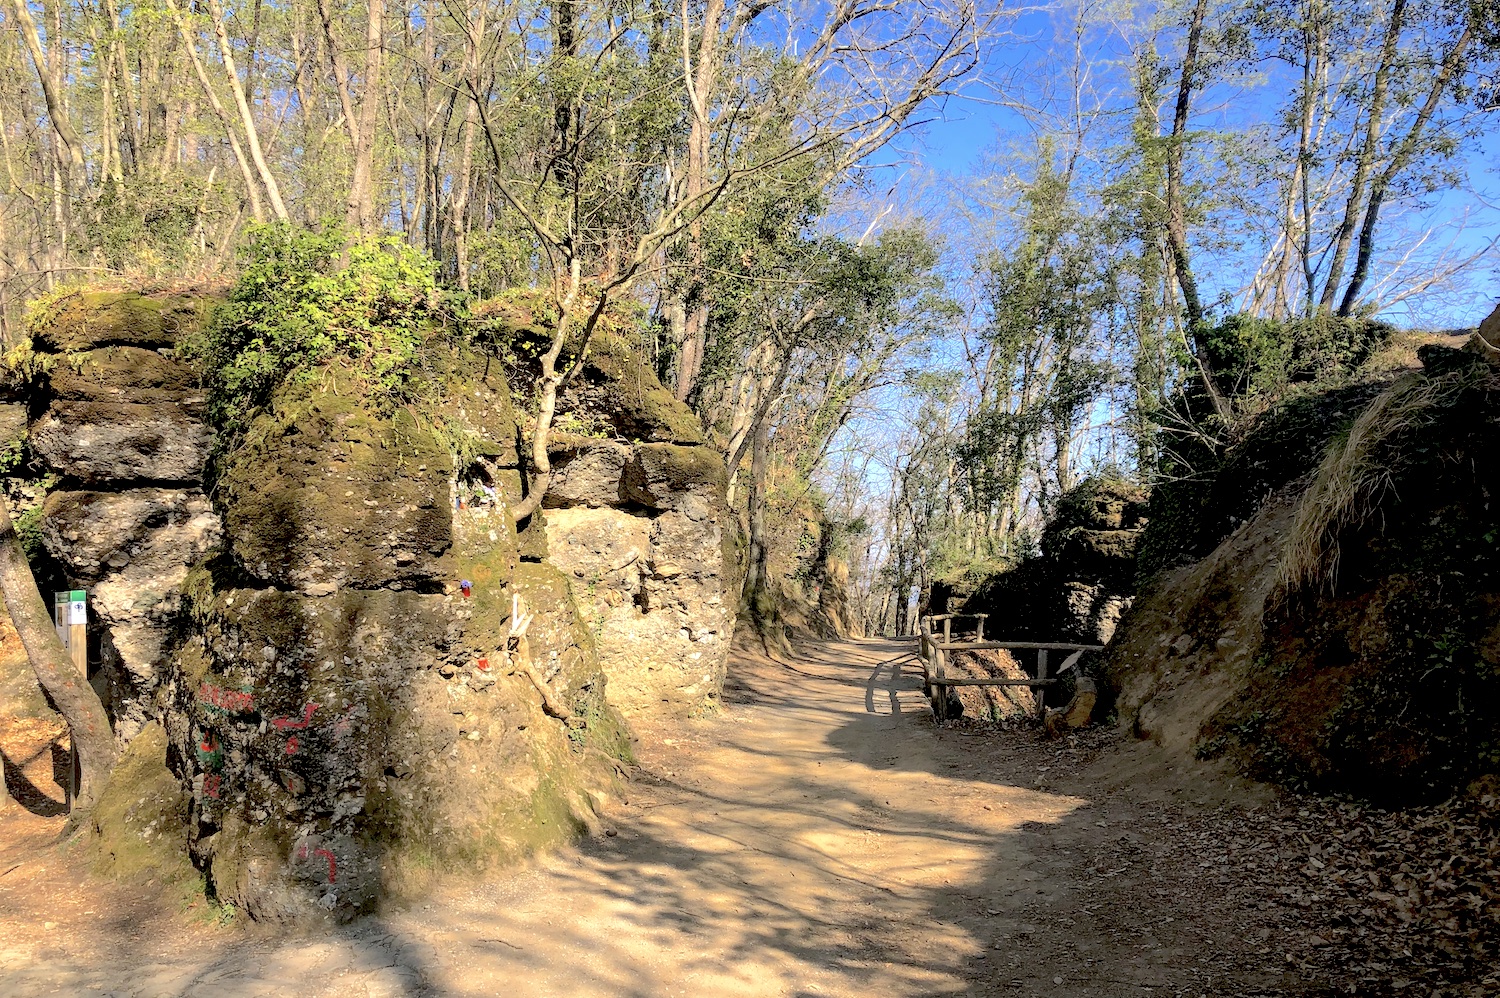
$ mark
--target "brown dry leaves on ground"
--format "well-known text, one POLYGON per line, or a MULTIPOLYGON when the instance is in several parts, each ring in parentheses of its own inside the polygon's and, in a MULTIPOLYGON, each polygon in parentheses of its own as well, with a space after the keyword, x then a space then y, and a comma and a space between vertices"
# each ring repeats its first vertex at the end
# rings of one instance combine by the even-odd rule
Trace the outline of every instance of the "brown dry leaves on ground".
MULTIPOLYGON (((1210 951, 1217 973, 1280 966, 1294 986, 1260 993, 1375 998, 1492 998, 1500 993, 1500 795, 1480 794, 1434 806, 1388 811, 1353 801, 1287 793, 1248 805, 1219 787, 1220 804, 1207 807, 1167 800, 1134 809, 1128 827, 1103 844, 1096 839, 1084 860, 1085 889, 1078 917, 1098 933, 1146 948, 1180 946, 1184 953, 1210 951)), ((1054 743, 1046 783, 1064 791, 1093 778, 1089 765, 1121 741, 1114 731, 1094 729, 1054 743)), ((1013 728, 993 734, 996 740, 1035 738, 1013 728)), ((1207 984, 1202 994, 1223 994, 1207 984)))

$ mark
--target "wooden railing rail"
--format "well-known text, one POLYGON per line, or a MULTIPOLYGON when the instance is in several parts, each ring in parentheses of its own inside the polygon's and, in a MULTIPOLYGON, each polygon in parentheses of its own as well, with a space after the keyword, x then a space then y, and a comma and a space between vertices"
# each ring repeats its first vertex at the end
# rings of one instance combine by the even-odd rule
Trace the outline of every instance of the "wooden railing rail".
MULTIPOLYGON (((934 715, 940 721, 946 720, 948 689, 957 686, 1023 686, 1040 690, 1057 683, 1060 676, 1075 666, 1084 652, 1103 650, 1103 645, 1059 642, 1013 641, 983 641, 983 623, 987 615, 980 614, 968 615, 942 614, 923 616, 920 621, 919 656, 923 669, 923 692, 929 696, 934 715), (954 651, 975 651, 988 649, 1033 650, 1037 651, 1037 671, 1034 679, 971 678, 947 675, 948 653, 954 651), (979 619, 975 640, 954 642, 951 635, 951 621, 962 615, 979 619), (1048 654, 1053 651, 1072 652, 1055 674, 1048 676, 1048 654), (936 623, 942 623, 942 637, 939 641, 933 628, 936 623)), ((1036 700, 1037 718, 1041 719, 1045 716, 1044 694, 1038 693, 1036 700)))

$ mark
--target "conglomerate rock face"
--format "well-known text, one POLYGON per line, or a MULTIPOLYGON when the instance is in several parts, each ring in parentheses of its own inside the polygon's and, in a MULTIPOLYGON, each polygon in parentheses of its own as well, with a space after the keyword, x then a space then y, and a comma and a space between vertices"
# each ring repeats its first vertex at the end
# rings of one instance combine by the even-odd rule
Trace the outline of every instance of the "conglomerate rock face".
MULTIPOLYGON (((718 575, 709 559, 689 559, 686 567, 663 559, 670 550, 675 517, 652 519, 617 510, 562 510, 549 519, 554 563, 566 567, 583 585, 583 597, 592 607, 592 620, 603 660, 612 678, 613 697, 626 711, 690 710, 716 697, 722 685, 730 622, 720 590, 718 575)), ((680 558, 685 552, 679 545, 674 552, 680 558)))
POLYGON ((519 535, 509 509, 528 487, 506 371, 463 349, 433 343, 426 370, 437 396, 430 414, 373 408, 336 368, 281 389, 216 460, 212 501, 202 488, 213 443, 194 375, 172 352, 176 338, 206 311, 191 299, 87 294, 66 299, 35 329, 34 348, 58 352, 31 398, 30 446, 58 479, 43 507, 40 535, 72 585, 89 589, 104 695, 123 743, 145 730, 164 732, 166 763, 185 795, 185 844, 216 895, 263 919, 347 918, 421 878, 425 869, 498 863, 587 830, 630 745, 616 702, 632 710, 690 709, 718 696, 732 621, 722 461, 702 444, 696 421, 631 357, 608 349, 586 370, 584 403, 602 405, 615 396, 634 440, 586 438, 557 443, 553 486, 519 535), (510 668, 516 610, 527 616, 528 671, 510 668))
POLYGON ((29 446, 60 481, 44 500, 40 530, 49 553, 62 566, 71 586, 90 591, 91 646, 97 641, 98 676, 120 740, 129 741, 154 715, 152 699, 163 678, 164 654, 176 626, 182 586, 190 568, 218 546, 223 528, 202 488, 204 466, 214 436, 203 420, 203 400, 194 371, 171 355, 176 333, 201 321, 202 303, 190 298, 108 294, 70 296, 35 328, 34 344, 39 351, 57 350, 30 403, 40 414, 30 425, 29 446))
POLYGON ((552 447, 553 478, 544 497, 549 562, 571 575, 610 682, 611 700, 628 714, 678 715, 701 710, 715 702, 722 687, 736 607, 731 531, 736 529, 725 501, 726 477, 722 458, 704 443, 690 410, 663 391, 640 387, 654 377, 609 337, 603 337, 598 362, 584 367, 586 390, 576 401, 586 407, 616 396, 625 399, 630 429, 643 435, 632 443, 618 436, 562 437, 552 447), (609 391, 612 378, 622 386, 609 391))

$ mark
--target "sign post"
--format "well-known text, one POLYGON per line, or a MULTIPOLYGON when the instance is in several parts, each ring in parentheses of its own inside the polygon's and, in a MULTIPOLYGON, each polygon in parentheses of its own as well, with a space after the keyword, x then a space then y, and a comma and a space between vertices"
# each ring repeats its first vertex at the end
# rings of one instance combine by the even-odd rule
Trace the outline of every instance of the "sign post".
POLYGON ((87 595, 85 590, 72 590, 69 595, 69 635, 68 646, 73 662, 79 669, 81 674, 87 679, 88 666, 87 655, 87 595))
MULTIPOLYGON (((84 679, 88 679, 87 654, 87 595, 85 589, 54 592, 54 625, 60 640, 84 679)), ((69 808, 76 793, 78 779, 76 746, 72 751, 67 792, 69 808)))

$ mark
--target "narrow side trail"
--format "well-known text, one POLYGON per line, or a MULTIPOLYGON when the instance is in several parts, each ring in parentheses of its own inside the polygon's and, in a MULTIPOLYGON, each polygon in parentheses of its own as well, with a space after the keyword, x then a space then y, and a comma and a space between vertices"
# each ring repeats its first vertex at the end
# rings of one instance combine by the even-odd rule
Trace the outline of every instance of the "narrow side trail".
MULTIPOLYGON (((506 874, 452 880, 427 901, 314 937, 290 937, 115 918, 124 901, 107 892, 70 905, 45 903, 46 874, 0 885, 0 993, 13 998, 47 994, 296 996, 480 995, 636 998, 667 996, 1185 995, 1278 995, 1297 981, 1269 933, 1270 913, 1233 890, 1202 890, 1213 873, 1194 850, 1161 845, 1179 808, 1211 804, 1180 801, 1198 788, 1163 789, 1158 797, 1123 790, 1124 777, 1085 766, 1092 749, 1041 742, 1031 733, 981 735, 934 728, 914 676, 892 665, 907 646, 869 640, 804 647, 791 665, 740 654, 721 716, 643 734, 641 776, 606 814, 611 833, 506 874)), ((0 870, 19 860, 0 849, 0 870)))

